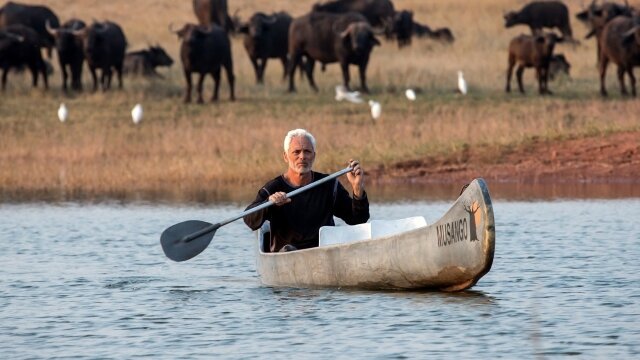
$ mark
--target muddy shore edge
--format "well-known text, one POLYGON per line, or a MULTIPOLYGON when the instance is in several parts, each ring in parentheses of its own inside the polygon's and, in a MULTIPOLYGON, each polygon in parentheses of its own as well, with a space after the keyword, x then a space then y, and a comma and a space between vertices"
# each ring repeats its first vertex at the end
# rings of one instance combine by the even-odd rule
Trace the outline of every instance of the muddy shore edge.
POLYGON ((368 169, 368 179, 373 183, 379 184, 434 183, 459 183, 478 177, 482 177, 489 181, 532 184, 541 183, 618 183, 633 184, 640 183, 640 131, 630 131, 581 138, 557 140, 542 140, 534 137, 526 143, 510 148, 469 147, 458 153, 422 159, 399 162, 391 166, 368 169))

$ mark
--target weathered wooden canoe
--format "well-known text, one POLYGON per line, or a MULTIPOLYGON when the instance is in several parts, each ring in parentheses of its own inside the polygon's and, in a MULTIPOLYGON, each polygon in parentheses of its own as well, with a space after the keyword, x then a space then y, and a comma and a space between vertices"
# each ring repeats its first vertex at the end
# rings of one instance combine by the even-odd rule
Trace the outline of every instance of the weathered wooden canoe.
POLYGON ((491 269, 495 245, 495 231, 493 210, 487 186, 483 178, 474 180, 441 218, 433 224, 370 239, 349 242, 296 251, 279 253, 268 253, 263 251, 269 235, 268 223, 258 233, 257 270, 263 283, 272 286, 303 287, 334 287, 376 289, 435 289, 445 291, 460 291, 471 287, 491 269))

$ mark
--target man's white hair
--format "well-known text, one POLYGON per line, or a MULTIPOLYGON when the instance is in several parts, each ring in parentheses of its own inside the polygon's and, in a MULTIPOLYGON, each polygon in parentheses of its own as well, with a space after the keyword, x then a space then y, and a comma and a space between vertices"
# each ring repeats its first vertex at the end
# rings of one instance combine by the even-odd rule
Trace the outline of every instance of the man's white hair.
POLYGON ((304 129, 295 129, 288 132, 284 140, 284 150, 287 154, 291 142, 294 137, 307 137, 311 143, 312 145, 313 150, 315 153, 316 147, 316 141, 312 134, 306 130, 304 129))

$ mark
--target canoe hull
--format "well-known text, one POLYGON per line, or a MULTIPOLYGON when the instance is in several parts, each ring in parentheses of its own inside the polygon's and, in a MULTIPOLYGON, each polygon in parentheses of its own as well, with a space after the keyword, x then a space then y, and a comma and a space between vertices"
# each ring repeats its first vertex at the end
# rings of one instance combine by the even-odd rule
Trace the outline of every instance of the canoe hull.
POLYGON ((483 179, 475 179, 441 219, 431 225, 384 238, 314 248, 284 253, 264 253, 258 249, 257 270, 263 283, 272 286, 305 287, 334 287, 372 289, 436 289, 446 291, 459 291, 471 287, 491 268, 495 246, 495 230, 492 204, 486 184, 483 179))

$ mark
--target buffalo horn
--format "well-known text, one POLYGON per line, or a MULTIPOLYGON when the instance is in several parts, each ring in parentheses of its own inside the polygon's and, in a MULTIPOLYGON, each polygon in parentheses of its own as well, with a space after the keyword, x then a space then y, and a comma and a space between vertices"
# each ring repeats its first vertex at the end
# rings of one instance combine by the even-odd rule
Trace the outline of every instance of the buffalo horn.
POLYGON ((86 27, 84 28, 73 30, 71 32, 74 36, 78 36, 81 37, 85 36, 87 32, 87 28, 86 27))
POLYGON ((48 33, 52 35, 52 36, 56 36, 58 33, 58 29, 51 27, 49 19, 48 18, 45 22, 45 27, 48 33))

